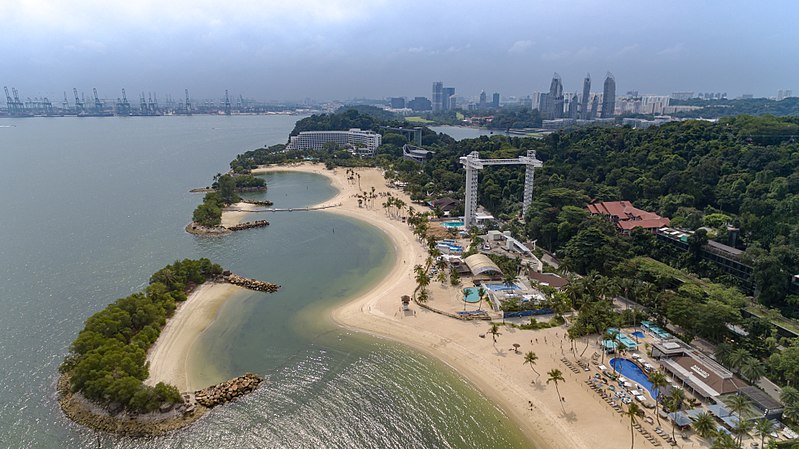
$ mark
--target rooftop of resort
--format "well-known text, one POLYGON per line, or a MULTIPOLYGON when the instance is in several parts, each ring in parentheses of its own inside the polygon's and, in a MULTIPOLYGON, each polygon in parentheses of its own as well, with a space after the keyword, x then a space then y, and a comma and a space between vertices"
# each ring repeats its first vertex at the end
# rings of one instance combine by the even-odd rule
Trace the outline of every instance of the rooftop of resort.
POLYGON ((617 227, 624 232, 628 232, 637 227, 639 227, 650 230, 655 230, 668 225, 671 221, 654 213, 635 208, 629 201, 609 201, 605 202, 594 203, 587 206, 588 211, 594 215, 601 215, 607 217, 616 224, 617 227))
POLYGON ((475 276, 489 273, 502 274, 502 272, 498 266, 485 255, 481 254, 475 254, 467 257, 463 260, 469 269, 475 276))

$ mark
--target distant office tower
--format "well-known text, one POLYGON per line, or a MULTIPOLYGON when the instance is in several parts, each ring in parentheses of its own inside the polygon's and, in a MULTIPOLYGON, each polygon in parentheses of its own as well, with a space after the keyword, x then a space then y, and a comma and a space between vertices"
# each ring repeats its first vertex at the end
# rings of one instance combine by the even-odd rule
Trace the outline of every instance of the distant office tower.
POLYGON ((443 82, 438 81, 433 83, 432 90, 432 108, 433 112, 439 112, 443 110, 443 82))
POLYGON ((498 109, 500 104, 500 94, 498 93, 493 93, 492 98, 492 106, 494 109, 498 109))
POLYGON ((598 95, 594 95, 592 102, 591 111, 589 115, 589 119, 591 120, 596 119, 599 106, 599 97, 598 95))
POLYGON ((424 97, 415 97, 414 99, 407 102, 407 106, 414 111, 430 111, 432 108, 432 103, 428 98, 424 97))
POLYGON ((779 90, 777 96, 777 101, 781 101, 782 100, 793 96, 792 94, 792 90, 786 89, 782 90, 779 90))
POLYGON ((590 73, 588 73, 584 80, 583 88, 581 105, 580 110, 580 118, 584 120, 589 119, 588 108, 590 93, 591 86, 591 82, 590 73))
POLYGON ((563 103, 564 105, 563 88, 561 78, 558 73, 554 73, 547 99, 547 116, 553 119, 562 118, 563 114, 563 103))
POLYGON ((486 91, 481 91, 479 98, 479 109, 485 109, 487 106, 487 96, 485 92, 486 91))
POLYGON ((542 101, 544 101, 544 96, 547 95, 540 92, 534 92, 531 97, 531 109, 535 109, 539 111, 540 112, 542 112, 542 101))
POLYGON ((688 100, 694 97, 694 92, 690 92, 684 91, 682 92, 674 92, 671 94, 671 98, 677 100, 688 100))
POLYGON ((568 111, 568 117, 572 119, 578 119, 578 97, 577 93, 573 93, 569 100, 568 111))
POLYGON ((608 72, 604 83, 602 113, 602 118, 614 117, 615 105, 615 93, 616 89, 615 80, 612 73, 608 72))
POLYGON ((449 87, 444 87, 442 90, 442 111, 446 111, 449 110, 454 109, 454 100, 453 98, 455 94, 455 88, 449 87))
POLYGON ((405 108, 405 98, 401 97, 391 97, 390 100, 390 104, 391 108, 396 109, 401 109, 405 108))

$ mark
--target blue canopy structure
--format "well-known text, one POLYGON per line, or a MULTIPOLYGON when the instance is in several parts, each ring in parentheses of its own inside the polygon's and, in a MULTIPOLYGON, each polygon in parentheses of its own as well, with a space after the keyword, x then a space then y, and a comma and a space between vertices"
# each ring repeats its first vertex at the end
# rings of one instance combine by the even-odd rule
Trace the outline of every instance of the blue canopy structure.
POLYGON ((672 420, 678 427, 685 427, 689 426, 692 422, 689 416, 685 413, 681 411, 671 413, 668 415, 672 420))
POLYGON ((721 404, 713 404, 707 407, 710 412, 717 417, 722 418, 729 416, 732 414, 728 409, 721 404))

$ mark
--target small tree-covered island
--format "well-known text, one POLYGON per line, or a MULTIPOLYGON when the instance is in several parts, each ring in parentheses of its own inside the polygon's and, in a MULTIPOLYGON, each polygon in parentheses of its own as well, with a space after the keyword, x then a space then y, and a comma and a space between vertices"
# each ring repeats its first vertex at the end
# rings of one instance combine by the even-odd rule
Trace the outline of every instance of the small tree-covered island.
POLYGON ((260 291, 273 292, 279 289, 277 285, 241 277, 224 270, 205 257, 197 260, 185 259, 166 266, 152 275, 145 290, 117 300, 87 319, 85 325, 71 345, 68 354, 60 367, 61 375, 58 382, 59 402, 66 415, 78 423, 98 430, 131 435, 158 435, 189 425, 204 414, 210 408, 255 390, 262 379, 249 373, 223 383, 193 392, 181 392, 174 386, 159 382, 152 386, 146 384, 149 374, 148 352, 158 339, 167 322, 195 289, 204 284, 225 282, 260 291))

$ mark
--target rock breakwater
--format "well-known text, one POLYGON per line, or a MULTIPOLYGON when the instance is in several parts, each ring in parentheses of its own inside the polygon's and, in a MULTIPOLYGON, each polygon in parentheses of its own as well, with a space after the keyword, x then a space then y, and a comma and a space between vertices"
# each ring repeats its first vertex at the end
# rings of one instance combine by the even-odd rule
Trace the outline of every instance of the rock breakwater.
MULTIPOLYGON (((193 393, 194 400, 197 404, 207 408, 211 408, 231 401, 237 398, 253 391, 259 386, 263 379, 252 373, 247 373, 241 376, 231 379, 225 382, 202 389, 193 393)), ((188 405, 191 409, 192 404, 188 405)))
POLYGON ((262 206, 272 206, 275 204, 271 201, 267 200, 247 200, 243 199, 239 201, 242 203, 257 205, 262 206))
POLYGON ((231 284, 257 291, 273 293, 279 290, 281 286, 280 285, 245 277, 226 271, 222 274, 222 280, 231 284))
POLYGON ((257 220, 255 221, 245 222, 225 228, 230 231, 237 231, 254 228, 269 226, 271 224, 266 220, 257 220))

